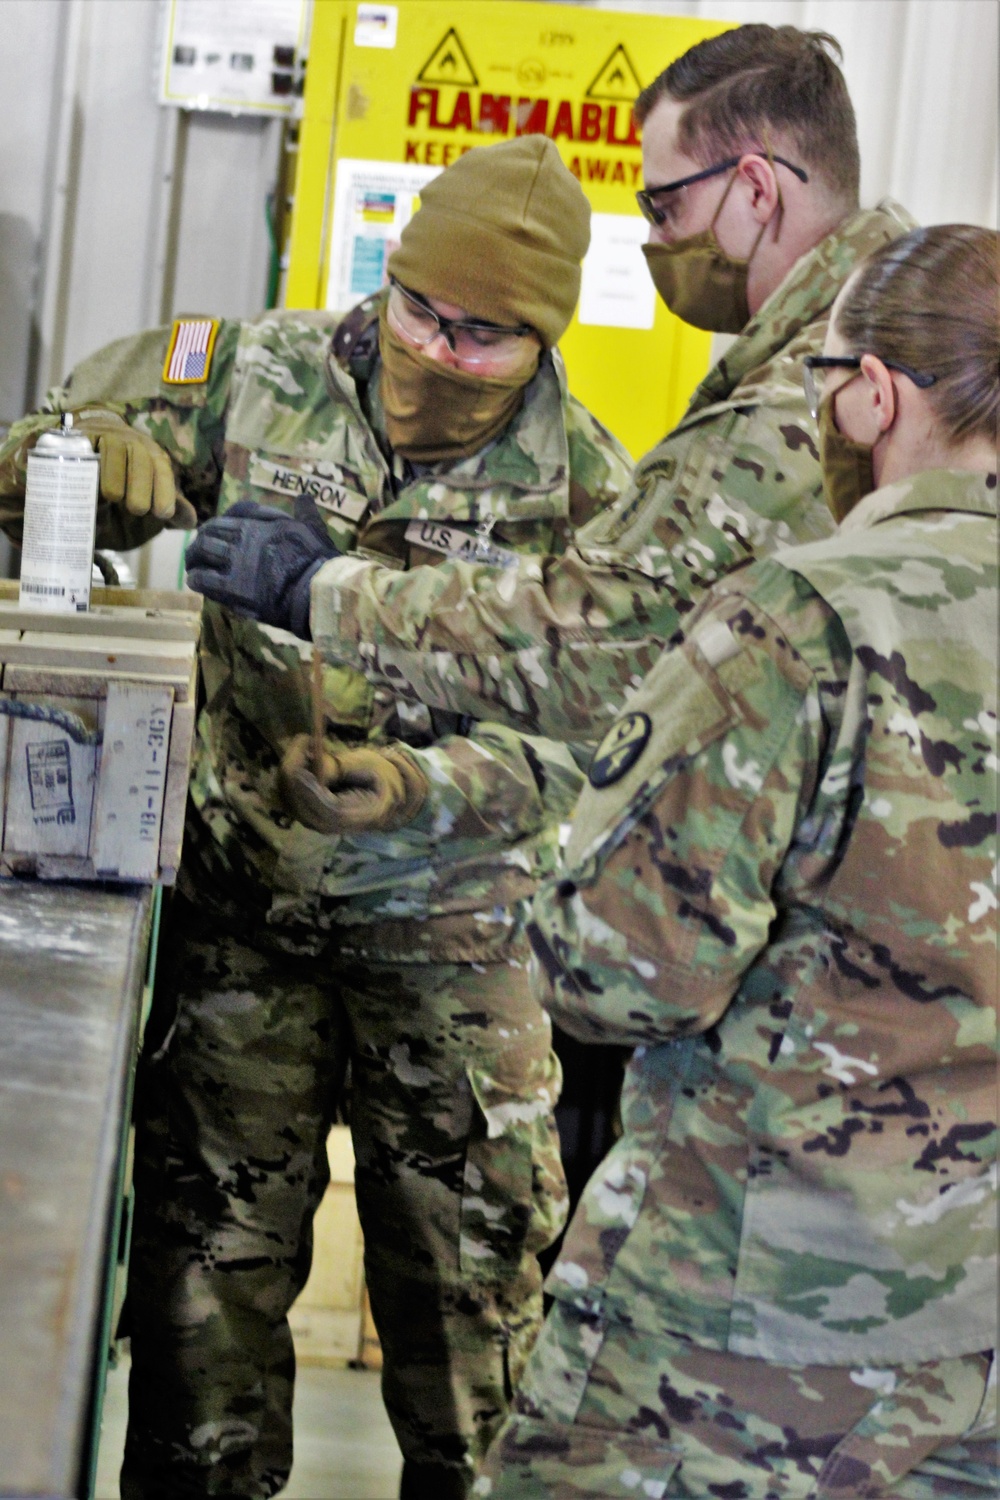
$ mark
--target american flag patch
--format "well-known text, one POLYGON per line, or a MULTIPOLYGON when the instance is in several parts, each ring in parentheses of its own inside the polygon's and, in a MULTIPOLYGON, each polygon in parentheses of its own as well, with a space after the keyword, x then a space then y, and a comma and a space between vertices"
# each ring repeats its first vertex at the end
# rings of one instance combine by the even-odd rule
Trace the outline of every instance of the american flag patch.
POLYGON ((181 318, 174 321, 163 372, 163 382, 167 384, 187 384, 204 383, 208 379, 214 345, 219 326, 218 320, 181 318))

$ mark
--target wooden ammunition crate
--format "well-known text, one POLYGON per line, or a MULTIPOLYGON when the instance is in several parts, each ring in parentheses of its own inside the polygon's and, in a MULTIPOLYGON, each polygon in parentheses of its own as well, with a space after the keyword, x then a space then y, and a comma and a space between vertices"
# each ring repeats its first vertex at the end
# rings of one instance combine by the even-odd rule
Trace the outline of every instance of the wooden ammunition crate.
POLYGON ((16 582, 0 581, 0 785, 3 791, 0 875, 174 883, 179 864, 196 713, 197 654, 202 599, 194 593, 96 588, 90 612, 70 615, 21 610, 16 582))

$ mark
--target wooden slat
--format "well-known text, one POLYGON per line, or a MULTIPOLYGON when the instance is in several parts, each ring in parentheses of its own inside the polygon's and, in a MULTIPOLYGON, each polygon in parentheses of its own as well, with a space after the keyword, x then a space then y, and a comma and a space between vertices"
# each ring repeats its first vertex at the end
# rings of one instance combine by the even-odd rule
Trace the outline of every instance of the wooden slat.
POLYGON ((51 881, 95 881, 99 878, 92 862, 89 858, 65 855, 52 855, 41 853, 20 853, 4 851, 0 856, 0 873, 3 877, 30 878, 51 881))
POLYGON ((190 590, 164 590, 111 588, 102 586, 93 588, 91 599, 92 609, 107 606, 118 608, 125 606, 137 606, 150 610, 175 611, 186 612, 200 617, 204 602, 203 596, 190 590))
POLYGON ((173 694, 170 689, 154 685, 111 683, 108 691, 91 852, 98 874, 143 881, 155 880, 159 865, 161 819, 166 782, 173 694))
POLYGON ((12 663, 3 668, 3 687, 7 691, 30 695, 55 693, 87 698, 106 699, 109 683, 136 684, 153 681, 158 685, 171 687, 176 701, 183 702, 194 698, 195 676, 192 663, 187 672, 130 673, 126 672, 84 672, 62 667, 41 667, 12 663))
POLYGON ((151 611, 139 608, 105 608, 85 613, 56 615, 21 609, 15 602, 0 601, 0 626, 4 629, 30 630, 75 638, 81 636, 106 634, 147 639, 197 640, 200 626, 199 617, 186 612, 172 611, 151 611))
POLYGON ((160 849, 161 878, 164 884, 174 884, 179 865, 184 831, 189 775, 196 720, 196 704, 192 701, 174 705, 172 718, 166 789, 163 808, 160 849))
POLYGON ((17 641, 0 645, 0 658, 8 663, 110 674, 126 673, 144 676, 176 676, 189 674, 197 648, 193 641, 148 640, 108 635, 75 637, 25 629, 17 641))
POLYGON ((199 632, 203 600, 201 596, 187 591, 142 590, 98 588, 92 591, 92 605, 90 611, 67 613, 21 609, 18 596, 19 586, 16 581, 0 580, 0 627, 51 631, 61 635, 112 634, 148 638, 196 640, 199 632))
MULTIPOLYGON (((4 850, 88 857, 99 745, 79 745, 68 733, 51 723, 15 718, 10 721, 10 759, 7 785, 4 850)), ((42 704, 78 715, 91 729, 101 727, 105 705, 94 700, 46 697, 39 700, 42 704)))
MULTIPOLYGON (((93 587, 91 595, 91 608, 130 606, 137 606, 148 609, 167 609, 199 613, 204 600, 201 595, 186 589, 157 590, 140 588, 112 587, 101 585, 93 587)), ((2 579, 0 583, 0 604, 18 602, 20 585, 17 580, 2 579)))

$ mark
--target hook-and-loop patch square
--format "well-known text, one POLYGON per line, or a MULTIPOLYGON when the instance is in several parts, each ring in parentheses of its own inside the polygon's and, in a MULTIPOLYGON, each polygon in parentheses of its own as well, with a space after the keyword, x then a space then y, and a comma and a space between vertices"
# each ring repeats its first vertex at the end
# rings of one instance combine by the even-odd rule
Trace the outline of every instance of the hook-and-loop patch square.
POLYGON ((206 383, 208 379, 219 325, 218 319, 180 318, 174 321, 162 374, 163 383, 170 385, 190 385, 206 383))

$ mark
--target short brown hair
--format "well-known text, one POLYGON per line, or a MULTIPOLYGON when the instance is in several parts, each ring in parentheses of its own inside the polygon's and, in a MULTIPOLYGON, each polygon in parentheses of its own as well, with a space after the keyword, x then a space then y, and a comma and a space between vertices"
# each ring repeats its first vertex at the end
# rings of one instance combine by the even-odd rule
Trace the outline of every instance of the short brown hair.
POLYGON ((954 444, 979 435, 997 442, 1000 404, 1000 234, 987 228, 958 224, 918 228, 871 255, 850 281, 835 326, 853 354, 869 353, 937 378, 927 389, 929 403, 954 444))
POLYGON ((769 129, 787 134, 807 167, 852 207, 858 204, 860 165, 855 115, 839 64, 843 52, 835 38, 823 32, 806 32, 790 25, 774 26, 753 23, 738 27, 696 44, 676 60, 639 95, 633 111, 641 125, 664 95, 689 105, 680 118, 679 145, 690 157, 706 166, 731 155, 765 145, 769 129))

